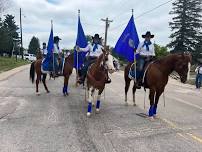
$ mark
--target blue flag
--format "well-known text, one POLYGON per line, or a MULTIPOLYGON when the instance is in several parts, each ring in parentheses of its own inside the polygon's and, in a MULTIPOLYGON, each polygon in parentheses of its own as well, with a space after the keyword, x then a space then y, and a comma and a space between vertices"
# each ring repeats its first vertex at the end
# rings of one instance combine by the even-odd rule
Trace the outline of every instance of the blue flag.
MULTIPOLYGON (((80 16, 78 19, 78 29, 77 34, 76 45, 80 47, 80 48, 84 48, 86 47, 88 43, 87 42, 86 37, 83 30, 80 20, 80 16)), ((74 52, 74 68, 76 68, 76 70, 78 66, 78 69, 80 68, 83 63, 86 53, 87 52, 77 52, 76 49, 74 52), (77 58, 77 54, 78 53, 78 60, 77 58)))
POLYGON ((51 30, 48 43, 47 49, 47 53, 46 57, 43 62, 42 67, 43 65, 43 70, 46 71, 53 71, 53 55, 54 43, 53 32, 53 28, 51 25, 51 30))
POLYGON ((128 23, 125 29, 121 35, 118 41, 117 42, 114 51, 115 49, 115 53, 116 53, 120 56, 126 59, 130 62, 133 62, 134 60, 134 50, 137 49, 139 42, 139 40, 137 32, 134 21, 134 19, 133 15, 132 15, 129 22, 128 23))

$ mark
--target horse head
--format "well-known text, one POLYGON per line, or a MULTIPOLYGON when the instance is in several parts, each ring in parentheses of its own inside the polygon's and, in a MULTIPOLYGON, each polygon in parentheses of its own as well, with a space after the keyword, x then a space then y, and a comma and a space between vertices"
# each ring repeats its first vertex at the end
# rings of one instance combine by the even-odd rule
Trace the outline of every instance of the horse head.
POLYGON ((115 68, 113 62, 113 57, 110 53, 109 50, 109 46, 108 46, 104 49, 102 49, 104 57, 103 55, 103 63, 105 67, 109 72, 111 75, 114 71, 115 73, 115 68))
POLYGON ((190 66, 191 64, 192 58, 190 53, 180 53, 182 54, 177 54, 176 62, 174 66, 174 70, 179 74, 181 82, 184 83, 187 81, 187 75, 190 70, 190 66))

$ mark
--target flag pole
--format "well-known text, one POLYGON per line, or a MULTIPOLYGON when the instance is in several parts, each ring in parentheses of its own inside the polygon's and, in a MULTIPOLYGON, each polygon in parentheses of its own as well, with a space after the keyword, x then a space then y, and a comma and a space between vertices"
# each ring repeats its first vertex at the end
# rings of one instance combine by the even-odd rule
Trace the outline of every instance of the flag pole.
MULTIPOLYGON (((137 81, 136 74, 137 76, 136 71, 137 70, 136 63, 136 49, 134 45, 134 59, 135 73, 135 83, 137 83, 137 81)), ((132 14, 133 16, 134 9, 132 9, 132 14)))
MULTIPOLYGON (((77 64, 76 75, 76 86, 78 86, 78 82, 77 84, 78 80, 78 72, 79 64, 78 66, 79 58, 78 49, 77 51, 77 62, 76 60, 77 64)), ((78 20, 80 17, 80 9, 78 9, 78 20)), ((76 45, 77 45, 77 44, 76 43, 76 45)))
MULTIPOLYGON (((53 69, 54 79, 55 77, 55 68, 54 61, 55 63, 54 58, 54 47, 52 52, 53 60, 53 69)), ((51 30, 53 30, 53 20, 51 20, 51 30)))

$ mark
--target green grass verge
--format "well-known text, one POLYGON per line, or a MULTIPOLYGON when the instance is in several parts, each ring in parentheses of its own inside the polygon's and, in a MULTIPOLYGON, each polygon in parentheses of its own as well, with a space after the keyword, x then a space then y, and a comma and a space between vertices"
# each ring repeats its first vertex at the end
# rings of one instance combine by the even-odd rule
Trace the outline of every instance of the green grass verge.
POLYGON ((29 64, 29 62, 21 59, 17 59, 17 62, 15 58, 4 57, 0 57, 0 73, 7 71, 20 66, 24 65, 29 64))

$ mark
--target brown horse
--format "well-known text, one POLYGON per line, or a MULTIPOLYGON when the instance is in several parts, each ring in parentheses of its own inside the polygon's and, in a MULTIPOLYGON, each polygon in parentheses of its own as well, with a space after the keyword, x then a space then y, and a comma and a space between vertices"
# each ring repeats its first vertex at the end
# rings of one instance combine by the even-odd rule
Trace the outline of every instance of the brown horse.
MULTIPOLYGON (((169 75, 174 71, 175 71, 179 74, 181 82, 185 83, 187 79, 187 74, 189 69, 189 65, 191 62, 191 55, 182 53, 183 54, 171 54, 161 59, 159 59, 155 61, 148 65, 146 73, 144 79, 144 88, 149 88, 150 92, 149 95, 150 103, 149 116, 152 118, 156 116, 157 107, 159 99, 159 98, 164 91, 165 87, 167 84, 169 75)), ((127 105, 127 94, 130 84, 131 79, 128 76, 129 71, 132 63, 129 63, 125 68, 124 74, 125 80, 125 101, 127 105)), ((135 106, 135 99, 136 85, 134 81, 134 85, 132 90, 133 92, 133 102, 135 106)))
POLYGON ((100 106, 100 101, 101 95, 105 87, 106 81, 106 73, 113 73, 115 70, 113 64, 112 56, 110 55, 108 51, 107 52, 103 51, 103 52, 96 61, 96 62, 91 65, 88 70, 87 75, 87 80, 88 98, 88 109, 87 116, 90 116, 92 111, 92 101, 94 94, 95 90, 98 90, 98 93, 96 107, 96 111, 99 112, 100 106))
MULTIPOLYGON (((46 79, 47 73, 43 73, 41 70, 42 60, 43 60, 42 58, 38 58, 36 61, 31 64, 30 71, 30 78, 32 82, 33 83, 34 83, 35 77, 35 71, 37 76, 36 81, 36 94, 38 95, 40 94, 39 91, 38 87, 39 83, 41 80, 41 75, 42 77, 42 81, 44 85, 45 89, 47 92, 48 94, 49 92, 48 88, 46 84, 46 79)), ((64 67, 63 71, 64 81, 63 93, 64 95, 68 95, 68 84, 69 78, 72 72, 73 68, 73 59, 74 55, 73 53, 71 54, 67 57, 65 59, 64 67)))

